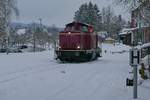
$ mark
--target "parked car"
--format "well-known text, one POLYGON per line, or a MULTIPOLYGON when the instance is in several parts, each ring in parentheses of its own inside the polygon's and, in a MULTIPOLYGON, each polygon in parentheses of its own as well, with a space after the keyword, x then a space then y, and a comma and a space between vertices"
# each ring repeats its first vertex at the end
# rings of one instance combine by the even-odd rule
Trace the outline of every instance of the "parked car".
POLYGON ((8 52, 11 53, 21 53, 22 52, 19 48, 15 47, 12 47, 8 49, 8 52))
POLYGON ((0 49, 0 53, 5 53, 6 51, 6 49, 0 49))
POLYGON ((29 47, 27 45, 24 45, 20 46, 20 49, 27 49, 29 47))

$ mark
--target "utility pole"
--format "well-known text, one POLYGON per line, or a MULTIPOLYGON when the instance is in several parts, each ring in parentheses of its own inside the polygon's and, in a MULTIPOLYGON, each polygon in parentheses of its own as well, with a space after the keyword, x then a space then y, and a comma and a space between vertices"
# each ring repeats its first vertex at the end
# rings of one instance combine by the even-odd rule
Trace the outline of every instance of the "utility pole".
POLYGON ((140 61, 140 53, 138 49, 133 47, 134 48, 130 49, 130 65, 132 66, 133 70, 133 98, 136 99, 138 98, 138 96, 137 93, 138 95, 137 90, 138 90, 137 87, 138 86, 137 83, 138 78, 137 69, 138 66, 140 61))
MULTIPOLYGON (((134 34, 132 31, 131 38, 131 43, 132 47, 130 51, 130 64, 133 69, 133 98, 136 99, 137 99, 137 80, 138 78, 137 73, 137 69, 139 62, 139 53, 138 49, 137 49, 133 46, 135 46, 135 39, 134 34)), ((136 15, 132 16, 134 19, 135 16, 136 15)))
POLYGON ((41 33, 43 30, 42 19, 42 18, 37 19, 39 20, 40 28, 41 33))
POLYGON ((136 99, 138 98, 137 93, 137 77, 138 79, 137 74, 137 66, 133 66, 134 68, 134 82, 133 80, 134 88, 134 93, 133 98, 136 99))
POLYGON ((32 25, 32 29, 31 33, 32 31, 33 43, 33 52, 37 51, 35 50, 36 48, 36 25, 34 24, 36 24, 33 20, 32 25))
MULTIPOLYGON (((138 89, 137 91, 137 78, 138 80, 137 71, 137 67, 139 62, 138 61, 138 51, 135 49, 134 51, 134 47, 131 49, 133 49, 133 60, 136 59, 137 60, 134 65, 134 60, 133 62, 133 66, 132 64, 133 70, 133 74, 134 72, 133 79, 133 98, 136 99, 138 98, 137 93, 138 89), (135 51, 135 54, 134 52, 135 51)), ((134 45, 135 47, 135 40, 132 40, 133 47, 134 45)), ((134 6, 136 6, 136 1, 134 0, 134 6)), ((133 36, 134 36, 134 35, 133 34, 133 36)))
POLYGON ((42 18, 37 19, 40 21, 40 25, 42 26, 42 18))

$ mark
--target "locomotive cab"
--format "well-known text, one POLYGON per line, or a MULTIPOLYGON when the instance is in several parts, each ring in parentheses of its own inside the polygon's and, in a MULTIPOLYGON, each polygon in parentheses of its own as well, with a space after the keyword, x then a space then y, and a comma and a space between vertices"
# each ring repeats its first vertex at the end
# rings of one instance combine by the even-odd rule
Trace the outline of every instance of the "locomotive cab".
POLYGON ((57 57, 57 59, 60 59, 62 61, 82 61, 93 60, 98 58, 100 54, 100 48, 98 48, 98 36, 94 31, 92 26, 87 24, 77 22, 73 22, 68 24, 67 23, 66 27, 63 31, 59 33, 59 44, 58 42, 59 48, 56 50, 55 50, 57 57))

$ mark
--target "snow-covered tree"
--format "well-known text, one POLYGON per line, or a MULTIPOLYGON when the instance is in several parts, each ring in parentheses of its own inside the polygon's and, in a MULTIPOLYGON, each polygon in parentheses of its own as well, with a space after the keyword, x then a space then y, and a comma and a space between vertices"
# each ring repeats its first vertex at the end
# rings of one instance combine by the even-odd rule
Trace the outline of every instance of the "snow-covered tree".
POLYGON ((5 36, 9 34, 8 33, 9 24, 11 20, 12 14, 14 14, 18 16, 19 14, 19 10, 18 12, 17 5, 16 6, 17 2, 16 0, 0 0, 0 36, 1 40, 4 39, 5 36))
POLYGON ((102 29, 103 31, 107 31, 109 36, 110 36, 110 37, 115 35, 121 30, 123 25, 125 24, 125 20, 120 16, 122 15, 117 16, 119 15, 115 15, 115 14, 112 7, 110 6, 106 7, 103 7, 102 10, 101 14, 102 16, 102 29))
POLYGON ((138 9, 138 11, 141 15, 142 18, 149 23, 150 23, 150 0, 115 0, 116 4, 119 5, 123 5, 129 9, 129 11, 132 11, 136 9, 137 11, 138 9))
POLYGON ((75 14, 74 20, 77 21, 93 25, 96 31, 99 31, 101 28, 101 17, 99 9, 97 5, 92 3, 93 2, 88 2, 90 3, 85 3, 80 6, 79 8, 80 9, 76 11, 75 14))
POLYGON ((148 3, 150 6, 150 0, 115 0, 116 4, 117 4, 121 5, 119 4, 127 6, 131 9, 136 7, 141 4, 147 5, 148 3))
POLYGON ((0 30, 1 32, 5 32, 5 30, 8 26, 11 20, 12 14, 14 14, 18 16, 19 15, 19 11, 18 11, 17 7, 16 3, 17 4, 16 0, 0 0, 0 30))

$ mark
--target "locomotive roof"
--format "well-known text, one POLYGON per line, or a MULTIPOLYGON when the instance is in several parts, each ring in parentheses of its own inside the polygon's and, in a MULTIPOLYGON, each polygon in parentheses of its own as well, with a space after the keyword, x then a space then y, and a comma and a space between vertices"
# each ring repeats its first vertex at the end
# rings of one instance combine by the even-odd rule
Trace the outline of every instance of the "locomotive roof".
POLYGON ((77 22, 73 21, 75 22, 73 22, 65 25, 68 26, 73 26, 75 24, 79 24, 83 26, 92 26, 90 25, 85 23, 77 22))

